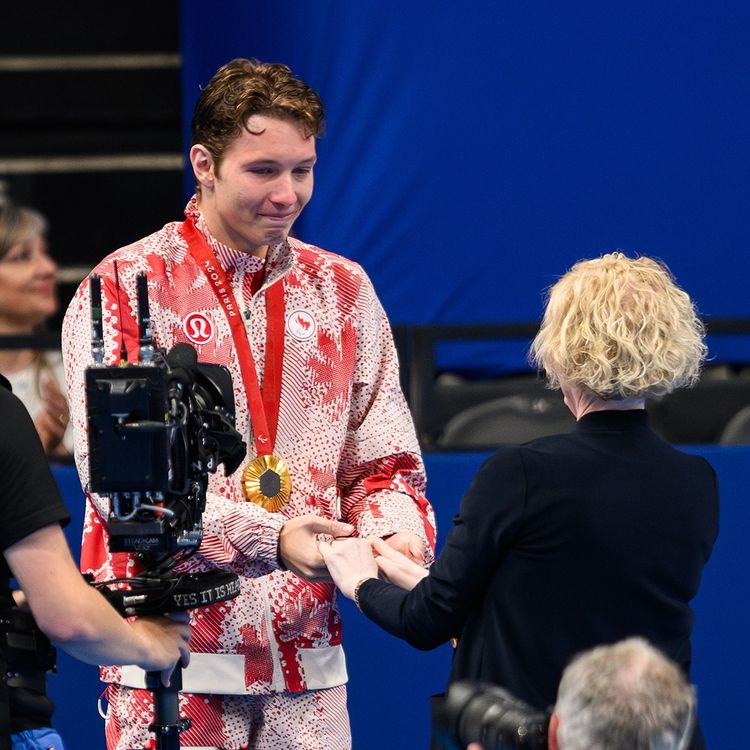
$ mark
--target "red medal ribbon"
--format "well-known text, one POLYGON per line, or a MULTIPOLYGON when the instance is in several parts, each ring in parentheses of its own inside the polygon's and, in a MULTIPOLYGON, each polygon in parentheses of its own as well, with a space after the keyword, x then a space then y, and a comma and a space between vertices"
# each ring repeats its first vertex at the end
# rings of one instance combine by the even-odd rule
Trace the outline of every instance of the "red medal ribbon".
POLYGON ((283 284, 281 280, 270 286, 265 292, 267 309, 266 344, 266 357, 263 388, 261 389, 247 333, 230 283, 208 243, 193 221, 188 219, 182 224, 182 232, 191 255, 204 273, 227 318, 238 354, 243 381, 247 395, 256 452, 257 456, 272 455, 276 438, 280 398, 284 345, 285 307, 283 284))

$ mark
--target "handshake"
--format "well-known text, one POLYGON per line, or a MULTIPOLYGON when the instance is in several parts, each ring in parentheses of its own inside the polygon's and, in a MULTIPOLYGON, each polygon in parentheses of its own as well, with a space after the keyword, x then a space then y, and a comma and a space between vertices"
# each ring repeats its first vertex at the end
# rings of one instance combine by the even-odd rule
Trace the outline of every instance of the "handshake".
POLYGON ((425 546, 421 537, 411 531, 400 531, 383 539, 375 537, 368 539, 350 538, 356 529, 350 524, 311 514, 288 519, 280 530, 278 554, 280 567, 310 581, 335 583, 344 595, 352 600, 356 583, 366 578, 377 578, 379 571, 391 582, 402 588, 411 589, 428 573, 423 567, 425 560, 425 546))
MULTIPOLYGON (((301 516, 286 523, 280 538, 280 551, 285 537, 285 529, 297 543, 316 528, 313 556, 307 566, 308 575, 303 577, 319 580, 332 580, 346 597, 355 600, 356 587, 362 580, 381 577, 403 589, 410 590, 429 573, 423 566, 425 553, 423 539, 411 532, 398 532, 384 539, 375 537, 366 539, 346 537, 355 530, 350 525, 313 516, 301 516)), ((179 648, 179 655, 182 666, 187 666, 189 659, 187 644, 190 633, 186 615, 180 613, 167 618, 140 618, 131 624, 131 630, 137 630, 137 636, 145 635, 150 647, 148 656, 141 657, 143 667, 162 671, 162 682, 166 686, 176 658, 175 647, 179 648), (163 652, 152 654, 160 646, 163 652), (171 664, 164 669, 167 660, 171 664)), ((302 574, 291 561, 298 559, 291 555, 281 559, 289 570, 302 574)))
POLYGON ((312 514, 308 514, 288 519, 279 533, 278 556, 280 566, 310 581, 319 582, 334 582, 346 597, 354 599, 354 588, 359 581, 381 576, 401 588, 410 589, 428 573, 423 567, 426 557, 424 540, 412 531, 400 531, 383 538, 350 538, 356 529, 350 524, 312 514))
POLYGON ((318 540, 318 550, 326 566, 330 576, 344 596, 355 601, 358 584, 367 579, 381 577, 403 589, 410 590, 429 573, 423 566, 424 560, 424 549, 422 541, 418 536, 409 532, 399 532, 384 539, 378 538, 361 539, 357 538, 335 538, 330 541, 318 540))

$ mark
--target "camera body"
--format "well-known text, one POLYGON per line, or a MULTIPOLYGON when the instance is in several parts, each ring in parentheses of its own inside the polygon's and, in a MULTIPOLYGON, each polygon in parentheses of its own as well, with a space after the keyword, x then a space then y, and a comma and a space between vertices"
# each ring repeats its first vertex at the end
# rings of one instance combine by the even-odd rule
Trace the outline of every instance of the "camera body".
MULTIPOLYGON (((105 366, 102 309, 101 279, 96 273, 90 276, 92 352, 94 363, 85 373, 89 459, 89 490, 110 499, 107 525, 110 552, 135 552, 143 562, 159 561, 149 569, 154 576, 196 551, 202 540, 202 518, 209 475, 223 462, 226 476, 236 470, 244 458, 247 446, 234 427, 234 395, 230 372, 221 365, 198 363, 196 350, 187 343, 178 343, 168 352, 155 347, 148 301, 147 276, 142 272, 136 275, 139 341, 137 364, 128 364, 125 341, 121 340, 121 358, 117 366, 105 366)), ((116 265, 115 282, 119 284, 116 265)))
POLYGON ((480 682, 460 681, 451 684, 443 701, 433 712, 433 731, 435 739, 447 750, 463 750, 470 742, 478 742, 487 750, 512 750, 516 748, 531 750, 546 750, 550 714, 531 707, 501 687, 480 682))
MULTIPOLYGON (((238 468, 246 456, 246 444, 234 427, 234 394, 230 372, 221 365, 198 363, 195 348, 180 342, 169 351, 155 347, 149 311, 146 273, 136 275, 138 307, 138 362, 128 364, 126 343, 122 338, 120 360, 116 366, 104 366, 101 278, 95 273, 90 276, 92 351, 94 364, 85 370, 89 479, 87 489, 109 500, 106 524, 109 551, 134 553, 141 566, 140 574, 92 583, 121 614, 128 616, 183 611, 235 598, 240 592, 239 576, 233 571, 218 569, 177 573, 177 566, 198 551, 203 538, 202 517, 205 510, 209 475, 222 463, 227 477, 238 468)), ((115 266, 116 292, 119 296, 117 270, 115 266)))
POLYGON ((223 366, 197 363, 196 351, 187 344, 179 344, 166 355, 157 349, 151 363, 113 367, 93 366, 86 370, 86 385, 89 450, 90 490, 109 497, 110 507, 107 523, 111 552, 170 553, 181 548, 198 547, 201 540, 201 516, 204 509, 208 475, 222 462, 228 475, 235 470, 245 456, 245 444, 234 428, 234 398, 229 372, 223 366))

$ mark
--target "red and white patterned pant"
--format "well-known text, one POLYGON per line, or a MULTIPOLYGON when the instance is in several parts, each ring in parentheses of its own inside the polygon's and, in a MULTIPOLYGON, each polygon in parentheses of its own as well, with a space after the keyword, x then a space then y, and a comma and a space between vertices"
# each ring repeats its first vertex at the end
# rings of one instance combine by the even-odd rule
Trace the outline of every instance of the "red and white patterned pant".
MULTIPOLYGON (((191 717, 192 727, 180 735, 180 746, 185 750, 192 748, 213 748, 223 750, 351 750, 351 734, 346 705, 346 686, 342 686, 299 693, 280 693, 264 695, 225 696, 180 693, 180 715, 191 717)), ((129 688, 111 683, 106 691, 109 708, 107 713, 106 736, 108 750, 136 750, 151 747, 152 735, 148 728, 153 721, 153 694, 149 691, 129 688)))

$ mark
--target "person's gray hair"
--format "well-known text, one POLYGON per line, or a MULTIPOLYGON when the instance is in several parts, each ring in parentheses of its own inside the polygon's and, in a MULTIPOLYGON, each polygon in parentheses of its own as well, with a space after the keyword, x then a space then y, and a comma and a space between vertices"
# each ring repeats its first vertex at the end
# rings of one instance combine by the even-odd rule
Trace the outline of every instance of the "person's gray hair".
POLYGON ((678 666, 641 638, 631 638, 615 644, 595 648, 576 657, 565 670, 559 686, 555 712, 559 717, 558 740, 560 750, 684 750, 691 738, 696 704, 695 693, 678 666))

